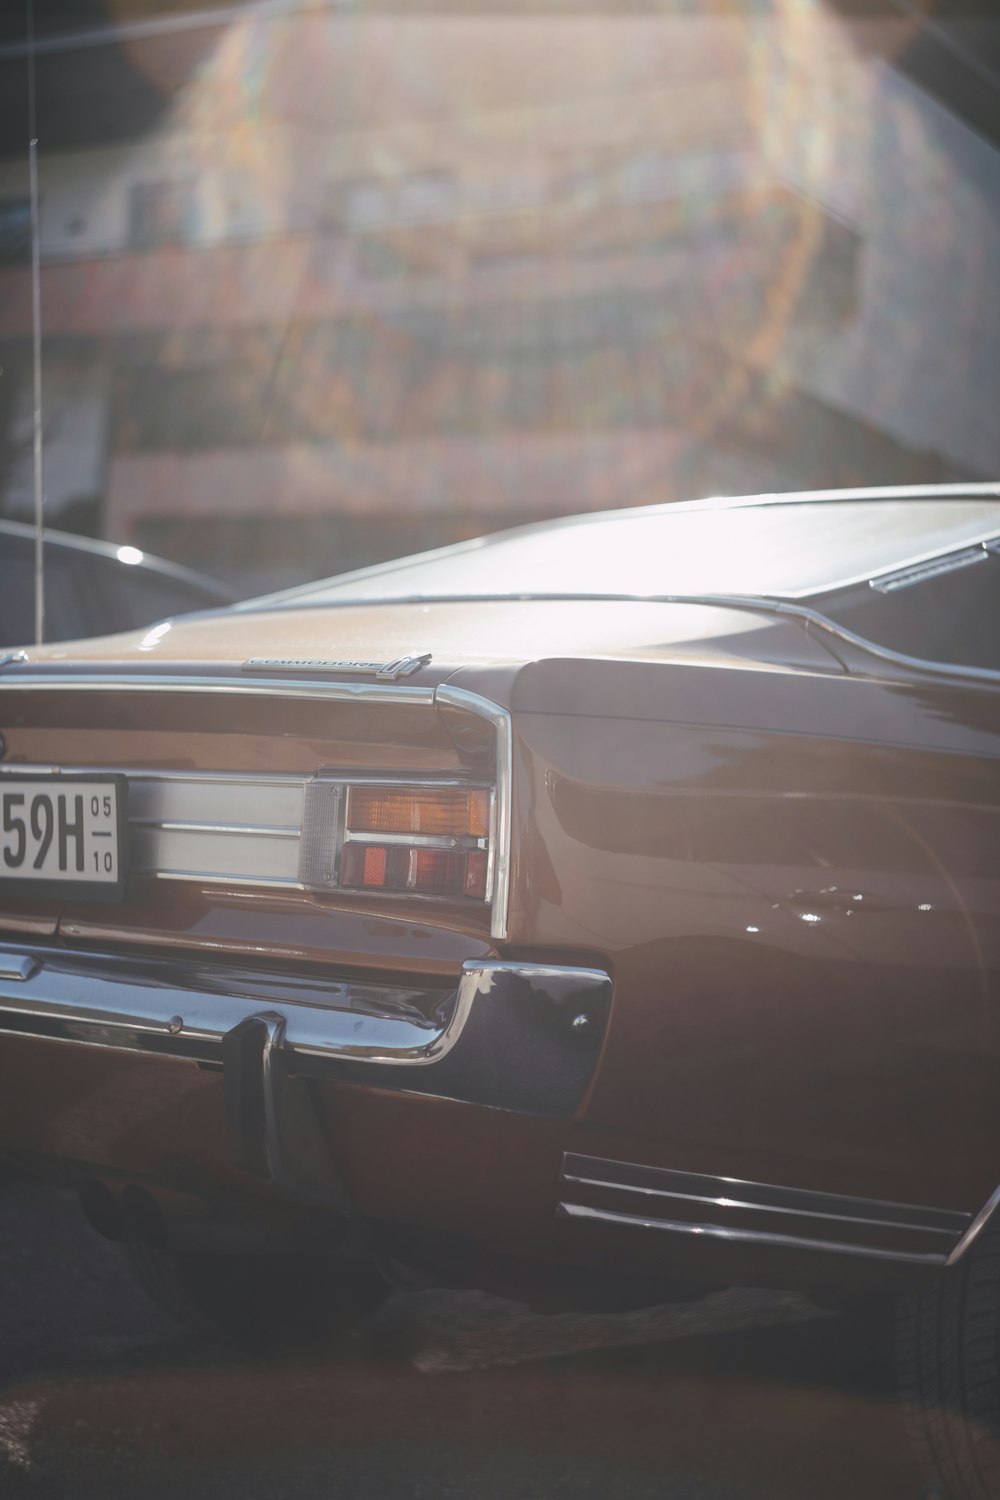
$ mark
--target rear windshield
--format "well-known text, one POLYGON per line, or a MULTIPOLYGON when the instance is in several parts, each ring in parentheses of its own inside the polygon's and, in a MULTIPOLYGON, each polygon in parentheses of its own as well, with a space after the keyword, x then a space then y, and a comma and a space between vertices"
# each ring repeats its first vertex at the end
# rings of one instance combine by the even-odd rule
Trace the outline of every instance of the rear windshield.
POLYGON ((810 501, 700 510, 669 507, 605 514, 510 531, 422 556, 392 562, 252 602, 250 606, 469 596, 634 594, 638 595, 731 593, 800 598, 816 595, 1000 535, 1000 493, 959 498, 810 501))

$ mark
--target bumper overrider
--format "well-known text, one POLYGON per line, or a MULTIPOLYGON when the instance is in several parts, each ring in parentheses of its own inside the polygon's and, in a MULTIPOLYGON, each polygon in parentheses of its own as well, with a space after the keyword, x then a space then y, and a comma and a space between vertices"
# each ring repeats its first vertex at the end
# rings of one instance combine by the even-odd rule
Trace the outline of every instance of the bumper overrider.
POLYGON ((338 1079, 548 1117, 570 1116, 579 1106, 593 1073, 606 1030, 612 987, 609 975, 598 969, 493 960, 467 961, 457 982, 387 983, 310 971, 273 971, 174 957, 98 954, 55 947, 0 943, 0 1030, 9 1034, 196 1062, 223 1070, 232 1146, 239 1166, 278 1185, 289 1176, 281 1148, 283 1116, 301 1079, 338 1079))

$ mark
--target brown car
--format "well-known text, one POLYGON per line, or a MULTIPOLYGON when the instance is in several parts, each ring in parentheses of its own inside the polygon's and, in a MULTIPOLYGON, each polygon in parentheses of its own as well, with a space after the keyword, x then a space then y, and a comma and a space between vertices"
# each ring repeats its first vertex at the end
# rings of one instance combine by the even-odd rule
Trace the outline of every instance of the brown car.
POLYGON ((916 1391, 950 1494, 997 1495, 981 1446, 1000 1425, 1000 946, 1000 484, 744 498, 590 515, 505 533, 136 634, 31 651, 1 668, 0 1142, 76 1185, 92 1223, 125 1242, 146 1286, 167 1305, 244 1336, 333 1327, 373 1303, 397 1277, 479 1286, 548 1306, 623 1307, 740 1283, 791 1287, 843 1301, 884 1289, 901 1292, 903 1374, 916 1391))

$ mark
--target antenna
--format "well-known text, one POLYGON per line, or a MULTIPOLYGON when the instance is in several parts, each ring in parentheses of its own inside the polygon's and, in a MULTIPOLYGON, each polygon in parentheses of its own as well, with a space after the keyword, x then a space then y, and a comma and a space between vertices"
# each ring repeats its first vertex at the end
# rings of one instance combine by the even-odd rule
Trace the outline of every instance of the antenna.
POLYGON ((35 555, 35 643, 41 645, 44 639, 45 604, 44 589, 44 518, 41 328, 39 217, 35 91, 35 55, 34 0, 27 0, 28 64, 28 117, 33 327, 33 407, 35 555))

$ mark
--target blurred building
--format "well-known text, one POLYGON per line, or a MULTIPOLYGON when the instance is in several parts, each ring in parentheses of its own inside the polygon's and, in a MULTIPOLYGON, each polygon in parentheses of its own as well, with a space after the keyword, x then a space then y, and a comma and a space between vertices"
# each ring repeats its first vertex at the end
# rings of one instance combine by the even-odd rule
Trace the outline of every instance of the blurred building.
MULTIPOLYGON (((346 17, 321 8, 281 16, 249 6, 223 20, 128 24, 87 45, 47 42, 38 59, 47 503, 50 518, 226 575, 250 591, 548 515, 725 491, 991 477, 1000 473, 1000 149, 896 66, 911 38, 903 21, 848 24, 818 6, 796 8, 798 19, 346 17)), ((31 314, 26 150, 7 114, 0 167, 0 483, 5 514, 31 507, 31 314)), ((16 46, 3 66, 24 67, 16 46)))

